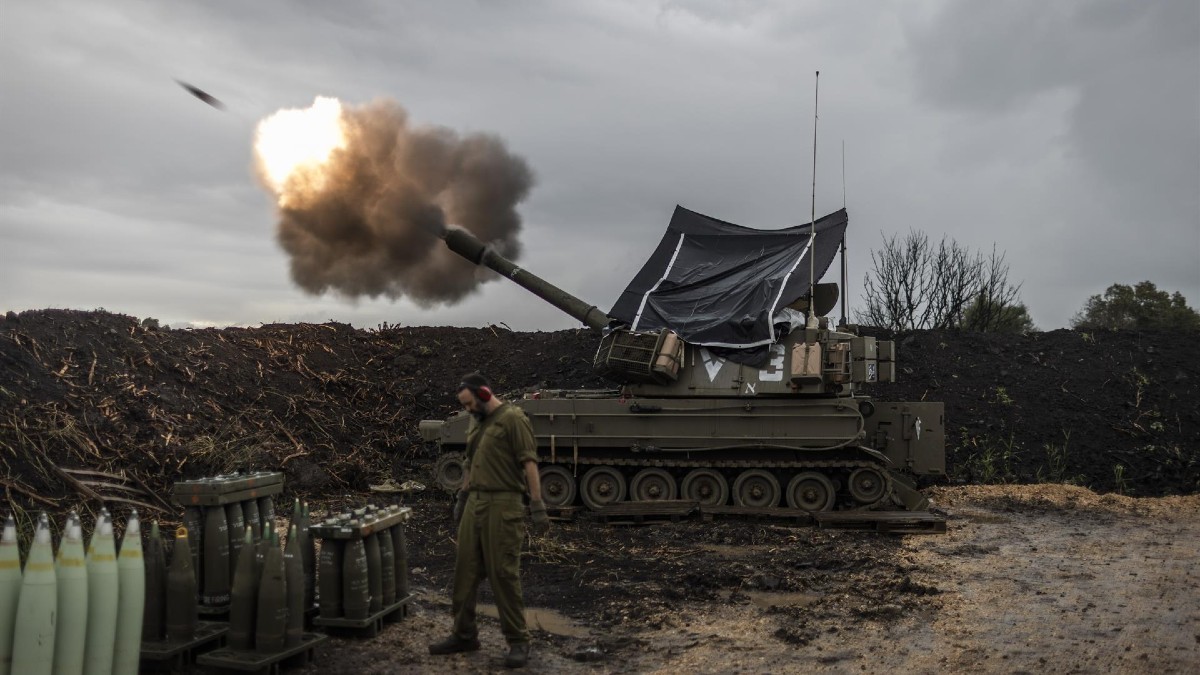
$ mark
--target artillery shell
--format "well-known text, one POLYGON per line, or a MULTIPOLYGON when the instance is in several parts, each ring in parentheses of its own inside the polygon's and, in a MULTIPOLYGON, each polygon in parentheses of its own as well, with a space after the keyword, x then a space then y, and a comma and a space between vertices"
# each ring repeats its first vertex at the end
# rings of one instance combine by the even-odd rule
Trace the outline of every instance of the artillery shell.
POLYGON ((265 556, 263 574, 260 584, 257 609, 255 645, 258 653, 275 653, 283 650, 286 643, 286 631, 288 607, 286 595, 287 591, 283 556, 279 546, 278 535, 272 532, 265 556))
POLYGON ((243 542, 238 558, 237 565, 232 584, 229 617, 230 625, 227 637, 230 648, 238 650, 251 650, 254 646, 254 635, 256 628, 256 609, 258 600, 259 578, 256 574, 255 551, 251 529, 247 526, 243 533, 243 542))
POLYGON ((54 667, 55 674, 79 674, 83 672, 87 624, 88 578, 81 523, 76 512, 71 512, 63 529, 63 536, 56 561, 57 590, 57 606, 54 667))
POLYGON ((57 601, 57 589, 48 517, 43 512, 39 517, 33 541, 26 564, 18 601, 15 630, 13 636, 12 672, 20 675, 52 672, 56 623, 57 601))
POLYGON ((84 657, 85 671, 90 674, 106 675, 112 671, 120 591, 113 529, 111 517, 106 509, 102 509, 87 552, 88 599, 87 612, 87 625, 84 657))
POLYGON ((370 593, 368 564, 365 543, 362 539, 347 540, 345 545, 342 569, 342 601, 345 618, 357 620, 364 619, 369 615, 370 603, 370 593))
POLYGON ((242 507, 243 517, 245 525, 251 528, 253 540, 256 541, 260 539, 262 535, 262 528, 257 499, 250 499, 242 502, 242 507))
POLYGON ((274 529, 275 525, 275 511, 273 498, 269 496, 258 498, 258 505, 260 521, 263 528, 263 532, 267 532, 274 529))
MULTIPOLYGON (((167 640, 172 641, 189 641, 194 638, 197 624, 196 580, 191 568, 191 549, 186 528, 181 527, 176 530, 174 547, 170 567, 167 572, 166 595, 166 620, 167 640)), ((220 521, 224 522, 224 509, 216 508, 209 511, 221 513, 220 521)), ((218 569, 226 569, 223 565, 218 569)))
POLYGON ((284 560, 288 613, 286 627, 286 642, 287 648, 297 646, 301 643, 304 630, 305 616, 304 593, 304 580, 299 537, 294 525, 290 530, 286 547, 283 554, 284 560))
POLYGON ((158 642, 165 637, 167 567, 158 522, 154 521, 151 526, 144 550, 145 578, 145 590, 142 631, 142 641, 158 642))
POLYGON ((369 610, 372 614, 382 609, 381 553, 378 538, 374 533, 365 538, 365 549, 368 566, 368 586, 370 595, 369 610))
POLYGON ((0 675, 7 675, 11 672, 12 652, 12 639, 22 582, 22 574, 15 520, 10 513, 6 520, 0 542, 0 675))
MULTIPOLYGON (((190 546, 192 553, 192 566, 198 589, 203 589, 204 570, 203 566, 205 551, 204 531, 206 523, 206 515, 201 507, 187 507, 184 513, 183 524, 189 532, 190 546)), ((164 576, 165 574, 165 553, 164 555, 164 576)))
POLYGON ((396 602, 395 572, 395 557, 390 528, 385 528, 376 534, 379 543, 382 596, 382 606, 388 606, 396 602))
POLYGON ((404 523, 399 523, 390 528, 395 558, 395 579, 397 600, 401 600, 407 597, 410 593, 407 544, 404 523))
POLYGON ((112 670, 115 675, 137 675, 139 666, 141 636, 145 596, 145 573, 140 526, 137 510, 133 510, 128 518, 117 560, 119 596, 112 670))
POLYGON ((333 539, 324 539, 321 547, 319 563, 320 568, 318 577, 319 589, 320 616, 324 618, 342 618, 343 609, 342 604, 342 576, 343 542, 333 539))
POLYGON ((241 502, 234 502, 225 505, 228 541, 228 578, 232 581, 243 539, 244 529, 246 524, 241 502))
MULTIPOLYGON (((229 550, 228 523, 226 516, 226 511, 223 507, 217 506, 205 509, 205 527, 203 557, 203 594, 200 601, 207 606, 223 606, 229 602, 229 564, 230 554, 229 550)), ((172 558, 172 568, 176 564, 172 558)))
POLYGON ((261 584, 261 579, 264 569, 266 555, 270 546, 270 536, 264 538, 260 538, 253 546, 255 553, 255 576, 259 579, 261 584))
POLYGON ((304 502, 301 508, 301 522, 298 528, 301 547, 305 583, 304 590, 304 601, 305 607, 310 607, 314 604, 315 594, 316 554, 315 542, 310 532, 311 520, 308 503, 304 502))

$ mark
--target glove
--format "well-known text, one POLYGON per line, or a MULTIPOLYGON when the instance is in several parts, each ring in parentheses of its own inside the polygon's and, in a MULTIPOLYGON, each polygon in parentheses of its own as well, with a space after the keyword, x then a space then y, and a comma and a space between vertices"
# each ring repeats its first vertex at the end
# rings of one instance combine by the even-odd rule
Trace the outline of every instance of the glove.
POLYGON ((456 494, 456 499, 452 511, 452 515, 454 523, 458 524, 461 520, 469 494, 466 490, 459 490, 456 494))
POLYGON ((530 502, 530 513, 533 526, 532 530, 535 535, 544 536, 549 533, 550 524, 544 501, 540 500, 535 500, 530 502))

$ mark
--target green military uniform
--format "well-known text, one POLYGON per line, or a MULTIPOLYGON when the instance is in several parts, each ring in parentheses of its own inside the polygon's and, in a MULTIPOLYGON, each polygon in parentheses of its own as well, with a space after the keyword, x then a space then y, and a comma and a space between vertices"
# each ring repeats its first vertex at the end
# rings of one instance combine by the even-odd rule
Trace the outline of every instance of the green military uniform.
POLYGON ((510 645, 529 643, 530 635, 526 627, 519 573, 520 550, 525 531, 523 496, 527 489, 524 472, 524 461, 537 461, 536 445, 531 424, 523 411, 514 405, 502 404, 480 422, 473 418, 467 432, 467 464, 469 471, 468 497, 458 529, 458 542, 452 604, 455 621, 454 632, 461 640, 477 639, 476 604, 478 585, 486 578, 490 580, 504 637, 510 645))

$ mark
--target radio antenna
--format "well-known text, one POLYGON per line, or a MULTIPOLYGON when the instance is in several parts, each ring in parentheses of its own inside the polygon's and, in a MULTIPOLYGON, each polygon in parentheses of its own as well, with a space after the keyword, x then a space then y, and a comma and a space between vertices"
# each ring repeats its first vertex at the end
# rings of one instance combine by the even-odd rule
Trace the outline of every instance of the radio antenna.
MULTIPOLYGON (((847 310, 848 278, 847 249, 847 233, 844 229, 841 244, 841 325, 848 325, 847 310)), ((843 193, 843 210, 847 208, 846 195, 845 166, 845 142, 843 138, 842 143, 842 171, 843 193)))
POLYGON ((812 193, 809 249, 810 263, 810 275, 809 302, 807 328, 817 328, 815 297, 815 196, 817 157, 817 131, 819 100, 819 69, 815 76, 814 99, 814 121, 813 154, 812 193))

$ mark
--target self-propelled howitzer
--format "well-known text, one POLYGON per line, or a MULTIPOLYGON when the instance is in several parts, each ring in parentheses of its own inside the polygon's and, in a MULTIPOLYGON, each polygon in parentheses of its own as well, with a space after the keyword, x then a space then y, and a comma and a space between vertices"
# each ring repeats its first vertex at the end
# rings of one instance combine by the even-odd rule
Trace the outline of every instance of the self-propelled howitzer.
MULTIPOLYGON (((874 401, 862 387, 895 380, 896 354, 894 342, 859 335, 853 326, 830 327, 825 314, 837 303, 837 284, 817 284, 781 314, 802 317, 794 326, 780 323, 778 333, 753 359, 685 341, 671 329, 635 331, 598 309, 515 265, 463 229, 451 228, 443 236, 449 249, 508 278, 597 331, 600 343, 593 364, 598 373, 615 384, 612 390, 545 390, 524 392, 517 402, 530 418, 537 440, 543 495, 548 506, 570 506, 580 501, 593 510, 624 501, 689 500, 708 508, 732 505, 759 509, 790 508, 809 511, 925 509, 928 502, 914 488, 914 478, 945 473, 943 403, 874 401)), ((421 434, 440 448, 435 480, 450 492, 461 486, 468 414, 460 413, 447 420, 423 420, 421 434)))

